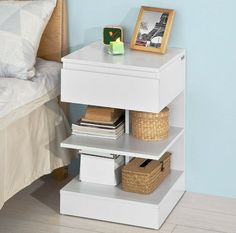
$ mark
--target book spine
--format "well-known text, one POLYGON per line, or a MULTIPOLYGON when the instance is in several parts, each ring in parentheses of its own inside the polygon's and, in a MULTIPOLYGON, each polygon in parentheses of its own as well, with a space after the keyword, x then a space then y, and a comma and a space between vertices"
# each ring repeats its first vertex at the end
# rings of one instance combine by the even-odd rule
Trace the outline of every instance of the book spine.
POLYGON ((100 131, 102 130, 98 131, 94 131, 83 129, 73 129, 72 128, 73 132, 80 133, 92 134, 107 135, 116 135, 122 132, 124 132, 124 127, 116 131, 100 131))
POLYGON ((121 135, 114 137, 115 136, 110 137, 112 136, 97 135, 91 134, 93 135, 88 134, 78 133, 73 133, 72 131, 72 134, 76 136, 80 136, 89 137, 87 136, 91 137, 103 139, 108 139, 115 140, 121 135))

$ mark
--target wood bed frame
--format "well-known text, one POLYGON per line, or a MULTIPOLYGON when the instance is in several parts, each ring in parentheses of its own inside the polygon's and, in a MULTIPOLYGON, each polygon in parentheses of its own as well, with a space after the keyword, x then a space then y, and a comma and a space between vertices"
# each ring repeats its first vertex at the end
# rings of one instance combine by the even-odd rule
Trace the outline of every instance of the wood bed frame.
MULTIPOLYGON (((57 4, 52 15, 50 20, 43 34, 40 44, 38 52, 38 57, 40 57, 47 60, 61 62, 61 58, 67 54, 69 50, 68 47, 68 37, 67 14, 67 0, 57 0, 57 4)), ((66 177, 68 173, 66 168, 60 168, 55 170, 52 174, 55 179, 60 180, 66 177)), ((59 98, 59 102, 67 117, 69 117, 69 105, 64 103, 60 103, 60 96, 59 98)))
POLYGON ((42 58, 47 60, 56 61, 60 62, 62 57, 68 53, 68 33, 67 28, 68 30, 67 23, 67 1, 65 0, 57 0, 57 4, 52 15, 50 20, 43 34, 40 44, 38 52, 38 56, 42 58))

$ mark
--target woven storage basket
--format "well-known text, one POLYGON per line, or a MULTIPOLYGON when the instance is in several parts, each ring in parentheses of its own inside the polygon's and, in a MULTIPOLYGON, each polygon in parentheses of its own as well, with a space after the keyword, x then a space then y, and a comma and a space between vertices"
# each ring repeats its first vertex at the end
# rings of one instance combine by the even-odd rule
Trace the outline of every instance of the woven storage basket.
POLYGON ((131 117, 132 127, 132 132, 133 136, 139 139, 144 140, 163 140, 168 138, 169 124, 169 110, 166 106, 160 113, 150 113, 142 112, 132 111, 131 117))
POLYGON ((134 158, 130 163, 123 167, 122 172, 122 188, 124 191, 131 192, 146 194, 148 194, 152 192, 157 188, 170 172, 170 159, 171 153, 167 152, 160 158, 162 159, 158 160, 150 160, 138 158, 134 158))

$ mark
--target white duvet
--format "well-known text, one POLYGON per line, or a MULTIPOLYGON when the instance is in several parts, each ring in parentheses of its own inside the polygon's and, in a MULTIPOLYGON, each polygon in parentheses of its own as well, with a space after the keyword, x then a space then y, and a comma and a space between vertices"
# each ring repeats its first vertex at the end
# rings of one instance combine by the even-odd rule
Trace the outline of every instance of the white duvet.
POLYGON ((55 98, 60 94, 60 76, 61 64, 56 62, 46 61, 38 58, 36 66, 36 77, 28 81, 11 78, 0 78, 0 209, 6 201, 16 193, 33 182, 33 181, 57 168, 68 165, 71 159, 70 151, 60 148, 60 142, 64 140, 69 135, 70 131, 69 125, 64 115, 55 98))
POLYGON ((41 59, 37 59, 36 68, 36 76, 31 80, 23 80, 12 78, 0 78, 0 119, 4 117, 19 108, 34 101, 39 98, 55 90, 58 96, 59 95, 60 85, 60 76, 61 64, 57 62, 48 61, 41 59))

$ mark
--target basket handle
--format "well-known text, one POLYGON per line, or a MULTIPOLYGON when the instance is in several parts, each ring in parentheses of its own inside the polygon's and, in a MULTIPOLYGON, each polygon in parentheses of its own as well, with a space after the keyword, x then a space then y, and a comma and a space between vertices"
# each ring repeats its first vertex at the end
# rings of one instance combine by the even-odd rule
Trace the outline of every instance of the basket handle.
POLYGON ((142 167, 143 168, 147 166, 152 160, 151 159, 147 159, 138 167, 142 167))
POLYGON ((165 169, 164 165, 164 161, 159 162, 161 163, 161 171, 162 173, 165 169))

